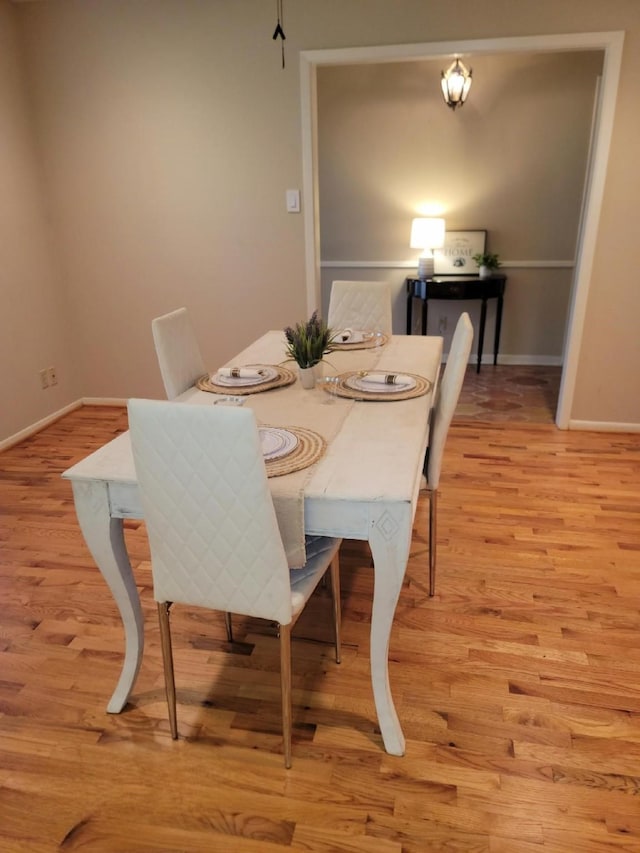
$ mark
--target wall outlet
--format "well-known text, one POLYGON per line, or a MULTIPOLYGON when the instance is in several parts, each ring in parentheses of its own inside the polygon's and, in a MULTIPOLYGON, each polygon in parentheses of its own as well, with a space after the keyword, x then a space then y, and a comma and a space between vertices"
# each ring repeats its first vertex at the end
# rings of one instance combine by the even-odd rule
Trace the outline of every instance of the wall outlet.
POLYGON ((55 367, 50 367, 46 370, 48 377, 48 382, 49 386, 54 386, 58 384, 57 375, 57 371, 55 367))
POLYGON ((47 369, 39 370, 40 383, 42 391, 49 387, 49 374, 47 369))
POLYGON ((440 334, 444 334, 447 329, 448 319, 446 315, 440 315, 438 325, 438 330, 440 334))

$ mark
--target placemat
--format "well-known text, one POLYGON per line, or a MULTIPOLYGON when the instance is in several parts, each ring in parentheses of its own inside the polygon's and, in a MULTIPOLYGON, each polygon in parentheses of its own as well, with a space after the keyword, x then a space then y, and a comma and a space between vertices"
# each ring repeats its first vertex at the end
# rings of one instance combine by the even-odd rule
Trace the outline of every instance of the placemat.
POLYGON ((296 379, 296 373, 281 365, 252 364, 241 366, 246 367, 260 369, 258 368, 269 367, 277 371, 277 376, 273 379, 267 382, 249 386, 239 386, 223 385, 213 382, 210 374, 205 374, 196 381, 196 387, 200 390, 213 393, 229 395, 246 395, 253 394, 292 384, 296 379))
MULTIPOLYGON (((389 402, 414 398, 428 393, 432 386, 431 381, 419 375, 408 373, 404 374, 411 377, 417 382, 415 387, 404 391, 390 392, 384 392, 357 390, 346 385, 346 381, 353 376, 357 376, 361 371, 349 371, 339 375, 333 391, 336 395, 360 401, 380 401, 389 402)), ((398 372, 385 369, 384 373, 391 373, 398 372)))
POLYGON ((298 443, 294 450, 286 456, 271 460, 266 460, 265 464, 268 477, 277 477, 292 473, 308 467, 320 459, 326 450, 326 442, 324 438, 314 431, 300 427, 292 427, 287 425, 286 429, 298 437, 298 443))
POLYGON ((367 340, 352 342, 341 342, 335 341, 330 344, 331 349, 340 350, 355 350, 375 348, 385 345, 388 341, 388 336, 384 333, 379 336, 367 340))

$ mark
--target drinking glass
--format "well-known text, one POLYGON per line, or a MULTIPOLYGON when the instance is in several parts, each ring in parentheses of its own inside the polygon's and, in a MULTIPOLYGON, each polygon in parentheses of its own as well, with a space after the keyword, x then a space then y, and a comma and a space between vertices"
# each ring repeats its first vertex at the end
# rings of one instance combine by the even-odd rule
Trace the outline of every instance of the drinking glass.
POLYGON ((334 375, 324 376, 317 380, 316 387, 321 390, 325 397, 323 401, 324 404, 334 404, 335 400, 338 382, 338 377, 334 375))

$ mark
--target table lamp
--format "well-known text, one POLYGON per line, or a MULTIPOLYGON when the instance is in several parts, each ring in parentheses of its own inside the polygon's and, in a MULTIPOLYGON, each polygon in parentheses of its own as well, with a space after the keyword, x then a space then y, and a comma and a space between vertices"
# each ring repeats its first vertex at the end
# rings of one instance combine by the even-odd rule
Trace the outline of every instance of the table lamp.
POLYGON ((445 229, 445 220, 441 218, 429 218, 414 218, 412 222, 410 244, 411 248, 417 248, 423 250, 418 262, 418 278, 431 278, 434 274, 434 264, 433 249, 444 247, 445 229))

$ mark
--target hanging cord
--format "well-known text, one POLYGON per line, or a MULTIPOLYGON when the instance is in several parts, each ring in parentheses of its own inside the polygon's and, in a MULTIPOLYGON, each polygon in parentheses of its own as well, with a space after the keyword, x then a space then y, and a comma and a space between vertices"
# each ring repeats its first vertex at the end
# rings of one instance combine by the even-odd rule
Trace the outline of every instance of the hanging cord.
POLYGON ((286 37, 283 28, 283 0, 276 0, 277 12, 277 25, 273 34, 273 41, 280 37, 281 41, 282 69, 285 69, 285 53, 284 44, 286 37))

